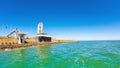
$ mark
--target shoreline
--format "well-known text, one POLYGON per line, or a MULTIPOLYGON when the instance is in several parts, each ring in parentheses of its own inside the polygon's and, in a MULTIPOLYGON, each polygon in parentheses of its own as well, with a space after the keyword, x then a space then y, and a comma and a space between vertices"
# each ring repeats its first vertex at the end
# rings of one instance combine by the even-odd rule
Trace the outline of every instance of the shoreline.
POLYGON ((71 40, 67 41, 69 40, 64 41, 66 40, 62 41, 52 42, 38 42, 40 43, 37 42, 24 44, 16 44, 4 45, 0 45, 0 50, 11 49, 20 48, 24 48, 34 46, 38 46, 45 45, 43 46, 48 45, 57 44, 64 43, 73 42, 77 42, 75 41, 69 41, 71 40))

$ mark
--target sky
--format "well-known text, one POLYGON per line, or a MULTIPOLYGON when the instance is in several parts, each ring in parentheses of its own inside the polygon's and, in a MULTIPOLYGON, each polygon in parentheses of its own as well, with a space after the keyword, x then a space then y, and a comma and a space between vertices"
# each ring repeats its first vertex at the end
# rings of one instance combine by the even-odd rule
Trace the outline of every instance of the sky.
POLYGON ((5 36, 11 31, 16 28, 17 28, 22 32, 27 34, 27 37, 35 37, 37 34, 37 26, 39 22, 43 22, 44 26, 43 31, 49 35, 53 36, 54 39, 61 39, 80 40, 120 40, 120 0, 0 0, 0 36, 5 36))

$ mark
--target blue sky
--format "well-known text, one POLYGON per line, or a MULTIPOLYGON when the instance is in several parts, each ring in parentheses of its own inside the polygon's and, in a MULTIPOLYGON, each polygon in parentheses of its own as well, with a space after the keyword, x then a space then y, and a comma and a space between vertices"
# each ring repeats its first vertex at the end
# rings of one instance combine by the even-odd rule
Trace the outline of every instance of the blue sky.
POLYGON ((120 40, 120 0, 0 0, 0 31, 1 29, 0 35, 3 36, 10 32, 12 29, 17 28, 22 32, 28 33, 27 34, 27 36, 31 37, 36 36, 37 32, 37 25, 39 22, 43 22, 44 24, 44 32, 48 33, 48 34, 53 36, 54 38, 61 39, 67 39, 86 40, 120 40), (7 29, 6 27, 7 25, 7 29))

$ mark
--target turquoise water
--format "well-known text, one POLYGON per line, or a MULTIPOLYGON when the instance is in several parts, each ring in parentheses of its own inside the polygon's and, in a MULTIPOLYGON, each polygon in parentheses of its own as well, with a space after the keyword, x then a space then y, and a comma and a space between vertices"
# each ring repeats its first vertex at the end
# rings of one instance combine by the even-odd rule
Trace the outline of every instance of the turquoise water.
POLYGON ((44 46, 35 46, 27 48, 24 48, 0 51, 0 68, 120 68, 120 41, 82 41, 78 42, 68 43, 56 44, 44 46))

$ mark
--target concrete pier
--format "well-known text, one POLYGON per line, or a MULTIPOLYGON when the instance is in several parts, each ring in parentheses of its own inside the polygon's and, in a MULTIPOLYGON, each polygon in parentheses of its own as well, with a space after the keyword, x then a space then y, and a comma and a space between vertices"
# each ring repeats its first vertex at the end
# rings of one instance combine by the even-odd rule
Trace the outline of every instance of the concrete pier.
POLYGON ((4 49, 23 48, 23 47, 30 47, 30 46, 46 46, 46 45, 51 45, 52 44, 66 43, 66 42, 76 42, 71 40, 55 40, 51 42, 35 42, 36 41, 36 39, 33 40, 34 39, 30 40, 30 39, 26 40, 28 42, 27 44, 4 44, 4 45, 0 45, 0 50, 4 50, 4 49), (29 40, 29 41, 28 41, 29 40))

